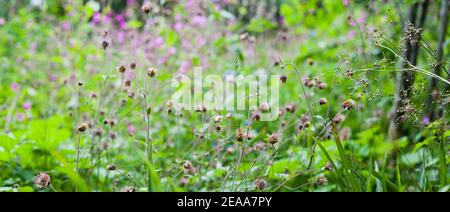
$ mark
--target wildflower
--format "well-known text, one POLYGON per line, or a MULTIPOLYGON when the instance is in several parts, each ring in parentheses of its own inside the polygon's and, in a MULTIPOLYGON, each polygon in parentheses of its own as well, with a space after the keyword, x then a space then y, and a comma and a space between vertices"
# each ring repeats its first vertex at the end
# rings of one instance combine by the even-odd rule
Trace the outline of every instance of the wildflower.
POLYGON ((120 73, 124 73, 126 70, 126 69, 125 65, 122 64, 118 66, 117 69, 120 73))
POLYGON ((134 135, 136 130, 135 129, 133 125, 131 124, 130 123, 127 127, 128 134, 131 136, 132 135, 134 135))
POLYGON ((42 188, 46 188, 50 186, 51 184, 51 180, 50 175, 49 175, 46 173, 41 173, 34 178, 34 183, 37 187, 42 188))
POLYGON ((222 120, 222 116, 218 116, 220 115, 214 117, 214 122, 217 124, 221 122, 222 120))
POLYGON ((81 124, 78 128, 78 131, 81 133, 86 131, 88 127, 86 123, 81 124))
POLYGON ((282 137, 282 135, 278 133, 273 133, 273 134, 269 136, 269 143, 273 145, 281 141, 282 137))
POLYGON ((233 147, 229 147, 226 149, 226 153, 230 155, 233 154, 234 150, 234 148, 233 147))
POLYGON ((329 162, 324 166, 324 170, 329 171, 331 171, 333 168, 331 163, 329 162))
POLYGON ((130 64, 130 68, 133 70, 136 69, 137 65, 137 64, 133 62, 133 63, 130 64))
POLYGON ((286 111, 291 113, 295 113, 296 109, 296 106, 294 104, 290 104, 285 107, 286 111))
POLYGON ((104 50, 108 50, 106 49, 108 48, 110 44, 109 41, 105 40, 102 41, 102 46, 104 50))
POLYGON ((316 86, 321 90, 325 89, 327 86, 327 84, 323 82, 321 82, 316 86))
POLYGON ((287 81, 287 76, 286 75, 282 75, 280 78, 280 80, 284 85, 287 81))
POLYGON ((95 135, 93 136, 100 137, 103 135, 103 129, 99 128, 95 129, 93 133, 95 135))
POLYGON ((319 176, 316 181, 316 185, 324 185, 328 183, 328 179, 324 176, 319 176))
POLYGON ((238 128, 236 131, 236 139, 238 142, 242 142, 244 139, 244 135, 241 128, 238 128))
POLYGON ((149 68, 147 72, 148 76, 152 78, 154 78, 155 77, 157 73, 157 69, 153 68, 149 68))
POLYGON ((260 190, 263 190, 268 187, 268 183, 263 179, 259 178, 257 180, 256 178, 255 184, 256 188, 260 190))
POLYGON ((259 112, 260 111, 255 111, 252 116, 252 120, 256 121, 260 121, 261 117, 261 116, 259 112))
POLYGON ((143 12, 147 14, 149 14, 150 13, 152 9, 150 5, 146 4, 144 4, 141 9, 142 9, 143 12))
POLYGON ((232 113, 228 113, 226 116, 227 119, 232 119, 232 115, 233 117, 232 113))
POLYGON ((131 193, 136 192, 136 189, 133 187, 127 187, 123 188, 119 191, 122 192, 131 193))
POLYGON ((152 111, 152 107, 150 106, 149 106, 146 111, 148 116, 149 115, 150 115, 152 111))
POLYGON ((327 103, 327 99, 326 98, 323 98, 319 99, 319 104, 322 105, 326 105, 327 103))
POLYGON ((267 103, 262 103, 260 106, 260 110, 265 112, 270 111, 270 105, 267 103))
POLYGON ((348 110, 353 109, 351 108, 355 105, 355 101, 351 99, 344 101, 343 105, 342 103, 343 109, 348 110))
POLYGON ((336 124, 338 124, 345 120, 345 116, 341 114, 338 114, 337 116, 333 118, 333 122, 336 124))
POLYGON ((27 102, 23 104, 23 106, 24 110, 29 111, 31 109, 32 105, 31 103, 27 102))
POLYGON ((11 86, 11 90, 15 92, 18 92, 20 89, 20 85, 16 83, 12 83, 11 86))

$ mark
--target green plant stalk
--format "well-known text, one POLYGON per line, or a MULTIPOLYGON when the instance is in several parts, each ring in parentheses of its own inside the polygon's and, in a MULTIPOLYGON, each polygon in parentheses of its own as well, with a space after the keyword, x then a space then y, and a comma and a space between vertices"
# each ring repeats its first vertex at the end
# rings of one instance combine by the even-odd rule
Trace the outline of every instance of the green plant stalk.
POLYGON ((446 150, 444 144, 444 135, 441 136, 440 149, 440 186, 441 188, 447 185, 447 171, 448 167, 446 161, 446 150))
POLYGON ((352 187, 353 191, 361 191, 361 189, 354 177, 351 173, 352 168, 346 156, 345 151, 343 147, 339 136, 337 132, 336 127, 334 123, 332 123, 332 127, 335 139, 335 140, 338 150, 340 156, 343 164, 344 170, 343 175, 348 178, 349 181, 352 187))

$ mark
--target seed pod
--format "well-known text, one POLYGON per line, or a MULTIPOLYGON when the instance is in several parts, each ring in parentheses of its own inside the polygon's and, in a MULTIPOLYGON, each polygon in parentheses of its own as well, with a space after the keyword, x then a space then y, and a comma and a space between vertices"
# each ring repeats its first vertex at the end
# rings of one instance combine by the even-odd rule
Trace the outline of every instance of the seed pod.
POLYGON ((327 84, 323 82, 322 82, 318 84, 318 88, 321 90, 325 89, 327 86, 327 84))
POLYGON ((287 83, 287 76, 286 75, 282 75, 280 78, 280 80, 283 84, 287 83))
POLYGON ((241 128, 238 128, 236 131, 236 139, 238 142, 242 142, 244 139, 244 135, 241 128))
POLYGON ((344 101, 343 105, 342 103, 343 109, 347 110, 351 110, 355 104, 355 101, 351 99, 344 101))
POLYGON ((117 69, 120 73, 124 73, 126 70, 126 69, 125 65, 122 64, 118 66, 117 69))
POLYGON ((295 113, 296 109, 296 106, 294 104, 290 104, 285 107, 286 111, 291 113, 295 113))
POLYGON ((116 166, 114 165, 108 165, 107 168, 107 170, 111 171, 115 171, 116 170, 116 166))
POLYGON ((133 70, 136 69, 137 65, 137 64, 133 62, 133 63, 130 64, 130 68, 133 70))
POLYGON ((81 124, 78 128, 78 131, 81 133, 86 131, 88 127, 86 123, 81 124))
POLYGON ((264 180, 260 178, 259 178, 255 181, 255 185, 258 190, 263 190, 268 187, 268 183, 264 180))
POLYGON ((307 60, 307 64, 311 66, 315 65, 314 64, 314 60, 312 58, 308 58, 307 60))
POLYGON ((269 136, 269 142, 272 146, 273 145, 281 141, 282 137, 282 135, 278 133, 275 133, 269 136))
POLYGON ((306 128, 308 128, 312 125, 311 124, 310 122, 306 122, 302 125, 306 128))
POLYGON ((107 40, 103 40, 102 42, 102 46, 104 50, 108 50, 106 49, 108 48, 110 44, 107 40))
POLYGON ((145 3, 142 7, 142 11, 147 14, 149 14, 150 13, 152 9, 150 5, 146 4, 145 3))
POLYGON ((327 99, 326 98, 322 98, 319 100, 319 104, 322 105, 326 105, 327 103, 327 99))
POLYGON ((154 78, 155 77, 157 73, 157 69, 153 68, 149 68, 147 72, 147 75, 152 78, 154 78))

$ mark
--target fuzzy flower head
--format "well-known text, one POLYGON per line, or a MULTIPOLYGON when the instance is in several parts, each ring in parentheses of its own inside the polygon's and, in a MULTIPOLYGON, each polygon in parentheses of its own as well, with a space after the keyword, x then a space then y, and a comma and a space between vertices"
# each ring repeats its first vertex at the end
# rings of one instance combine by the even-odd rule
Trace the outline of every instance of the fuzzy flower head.
POLYGON ((34 183, 37 187, 42 188, 46 188, 50 186, 51 182, 51 180, 50 175, 49 175, 46 173, 41 173, 34 178, 34 183))

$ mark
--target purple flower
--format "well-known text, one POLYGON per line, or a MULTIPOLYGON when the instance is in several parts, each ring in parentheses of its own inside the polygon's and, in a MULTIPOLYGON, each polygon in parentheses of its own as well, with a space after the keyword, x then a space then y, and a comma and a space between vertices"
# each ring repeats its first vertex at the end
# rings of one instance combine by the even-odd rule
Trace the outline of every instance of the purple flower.
POLYGON ((69 31, 71 28, 71 23, 66 21, 67 22, 63 22, 62 27, 63 30, 65 31, 69 31))
POLYGON ((95 25, 96 25, 100 24, 102 20, 101 15, 100 13, 96 12, 97 13, 93 13, 95 14, 93 15, 91 23, 95 25))
POLYGON ((0 26, 4 25, 6 21, 4 20, 6 19, 0 18, 0 26))
POLYGON ((354 38, 356 34, 357 33, 353 30, 349 31, 347 35, 347 39, 350 40, 354 39, 354 38))
POLYGON ((12 83, 11 86, 11 90, 15 92, 18 92, 20 89, 20 85, 16 83, 12 83))
POLYGON ((29 111, 31 109, 32 105, 30 102, 25 102, 23 105, 24 110, 29 111))
POLYGON ((135 129, 133 125, 131 124, 130 123, 127 127, 129 135, 134 135, 135 131, 135 129))
POLYGON ((185 60, 180 66, 178 70, 179 73, 183 73, 184 74, 188 72, 192 64, 191 60, 185 60))
POLYGON ((25 120, 25 115, 22 113, 18 113, 16 117, 17 121, 22 122, 25 120))
POLYGON ((426 125, 430 124, 430 118, 427 116, 425 116, 422 121, 423 124, 426 125))
POLYGON ((207 24, 207 17, 199 15, 195 16, 192 20, 192 24, 196 26, 203 27, 205 27, 207 24))
POLYGON ((350 2, 350 0, 343 0, 344 7, 345 6, 349 6, 350 2))

